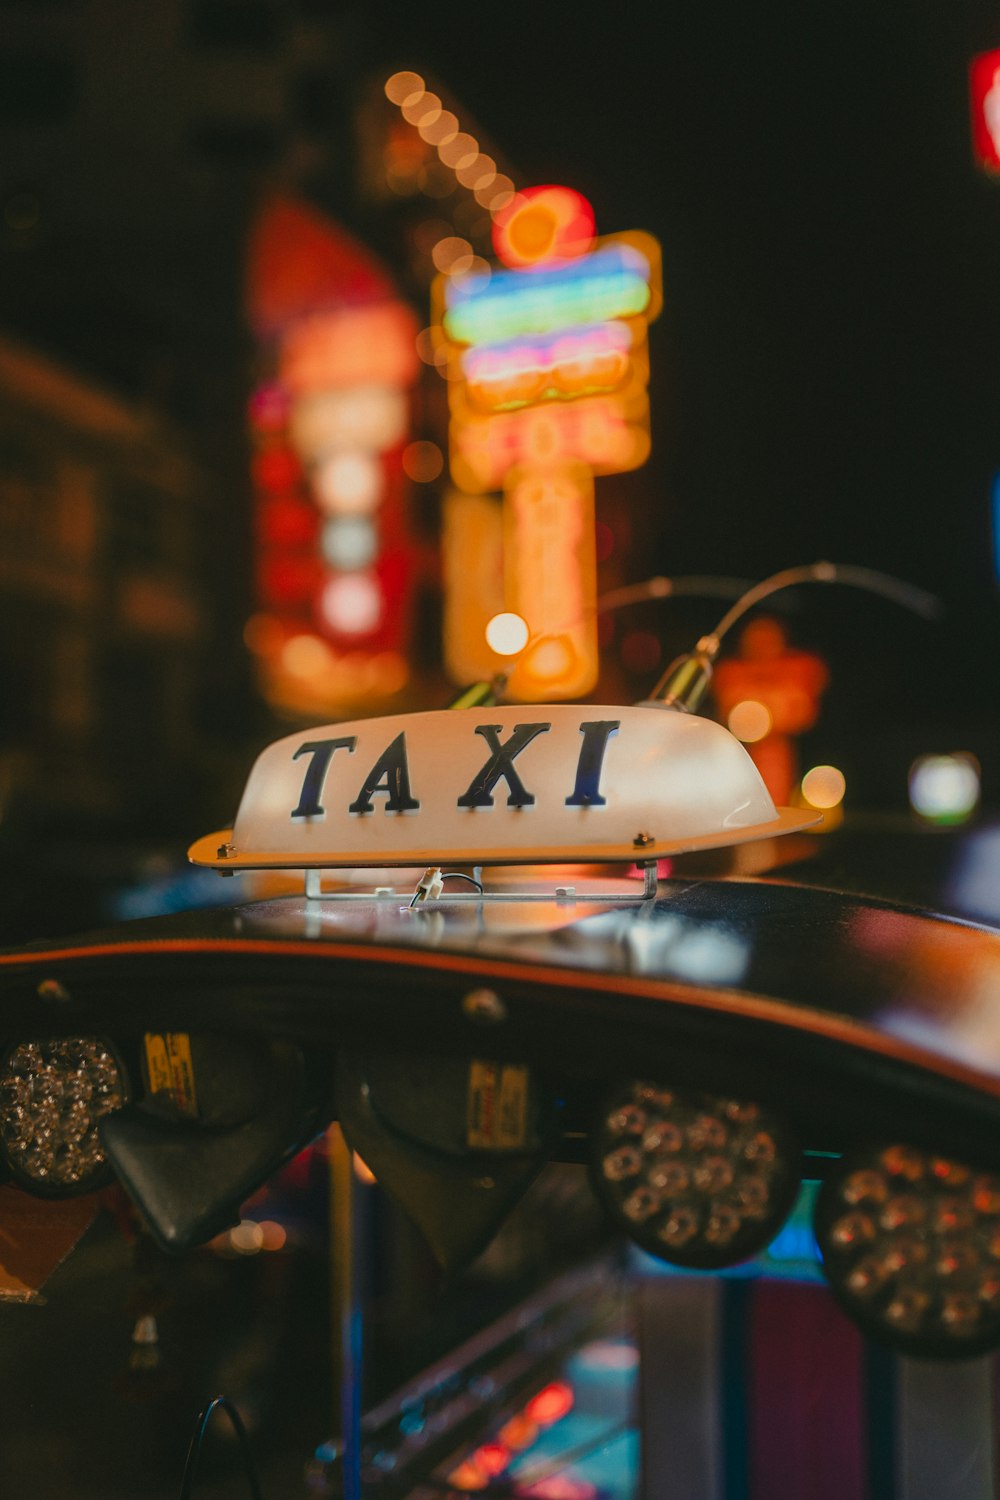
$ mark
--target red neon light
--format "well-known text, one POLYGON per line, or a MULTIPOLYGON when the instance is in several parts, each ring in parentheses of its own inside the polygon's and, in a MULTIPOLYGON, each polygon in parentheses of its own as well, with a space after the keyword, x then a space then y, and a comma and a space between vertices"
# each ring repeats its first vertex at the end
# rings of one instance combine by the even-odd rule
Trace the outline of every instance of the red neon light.
POLYGON ((257 454, 252 463, 253 478, 260 488, 271 491, 280 491, 289 489, 297 483, 302 472, 298 459, 288 448, 283 446, 266 449, 257 454))
POLYGON ((315 543, 320 518, 315 507, 294 495, 285 493, 267 497, 259 506, 257 514, 257 530, 260 543, 263 547, 306 547, 315 543))
POLYGON ((259 564, 259 581, 261 597, 266 604, 279 609, 283 606, 308 604, 315 596, 322 580, 322 567, 320 559, 314 554, 301 555, 280 555, 262 559, 259 564))
POLYGON ((1000 48, 973 58, 970 67, 970 96, 972 141, 975 158, 979 166, 990 172, 1000 172, 1000 48))
POLYGON ((512 1457, 511 1452, 505 1445, 499 1442, 491 1442, 480 1446, 474 1453, 471 1461, 481 1473, 491 1477, 495 1477, 501 1474, 508 1466, 512 1457))
POLYGON ((532 269, 558 261, 574 259, 590 251, 594 238, 595 219, 592 207, 582 195, 566 187, 548 185, 523 190, 515 194, 508 204, 493 217, 493 239, 495 251, 503 264, 513 269, 532 269))
POLYGON ((568 1414, 574 1404, 574 1394, 571 1386, 564 1382, 556 1381, 542 1388, 524 1407, 524 1415, 530 1420, 542 1427, 550 1426, 568 1414))

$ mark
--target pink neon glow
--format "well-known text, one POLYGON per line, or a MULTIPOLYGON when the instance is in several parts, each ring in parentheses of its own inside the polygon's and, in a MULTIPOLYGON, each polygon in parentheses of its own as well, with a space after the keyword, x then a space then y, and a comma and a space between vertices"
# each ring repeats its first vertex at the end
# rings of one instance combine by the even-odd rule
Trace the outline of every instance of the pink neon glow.
POLYGON ((507 344, 466 349, 460 360, 468 385, 469 400, 486 410, 512 410, 541 400, 613 392, 629 376, 632 332, 625 322, 610 321, 543 337, 521 340, 507 344))

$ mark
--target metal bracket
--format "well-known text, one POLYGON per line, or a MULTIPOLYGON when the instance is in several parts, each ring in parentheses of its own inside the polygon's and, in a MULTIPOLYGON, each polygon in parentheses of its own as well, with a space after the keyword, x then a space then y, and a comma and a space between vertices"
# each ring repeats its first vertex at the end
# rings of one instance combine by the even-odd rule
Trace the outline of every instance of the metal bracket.
POLYGON ((557 885, 546 891, 492 890, 482 887, 482 867, 476 867, 472 884, 480 885, 481 889, 474 891, 443 890, 443 882, 454 872, 427 870, 415 889, 400 889, 390 886, 377 886, 369 890, 336 888, 323 890, 324 871, 316 868, 305 869, 305 893, 307 900, 406 902, 408 907, 423 908, 446 903, 472 904, 504 902, 556 902, 560 904, 591 903, 605 904, 647 902, 656 898, 658 882, 657 860, 637 861, 643 872, 642 892, 588 890, 579 892, 574 885, 557 885))

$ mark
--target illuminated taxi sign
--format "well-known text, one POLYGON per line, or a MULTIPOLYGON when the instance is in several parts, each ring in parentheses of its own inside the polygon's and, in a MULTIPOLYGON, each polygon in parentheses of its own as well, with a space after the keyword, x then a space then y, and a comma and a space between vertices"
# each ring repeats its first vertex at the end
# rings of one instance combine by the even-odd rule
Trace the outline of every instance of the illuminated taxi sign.
POLYGON ((193 862, 218 868, 323 868, 410 865, 633 861, 787 832, 815 821, 815 813, 776 809, 747 752, 720 724, 653 708, 549 704, 391 716, 312 729, 284 738, 265 749, 252 768, 233 828, 201 838, 188 853, 193 862))

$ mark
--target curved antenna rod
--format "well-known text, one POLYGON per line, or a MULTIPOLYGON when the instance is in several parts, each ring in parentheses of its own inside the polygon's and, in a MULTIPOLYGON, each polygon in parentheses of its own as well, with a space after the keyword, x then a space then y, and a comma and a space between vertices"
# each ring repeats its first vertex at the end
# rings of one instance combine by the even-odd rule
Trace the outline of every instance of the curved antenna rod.
POLYGON ((712 675, 712 666, 726 633, 752 608, 781 589, 808 582, 839 583, 864 589, 887 598, 929 619, 941 615, 941 600, 919 588, 895 577, 862 567, 821 562, 786 569, 774 574, 747 590, 724 615, 714 631, 699 640, 694 651, 677 658, 666 670, 646 702, 687 712, 696 711, 706 692, 712 675))

